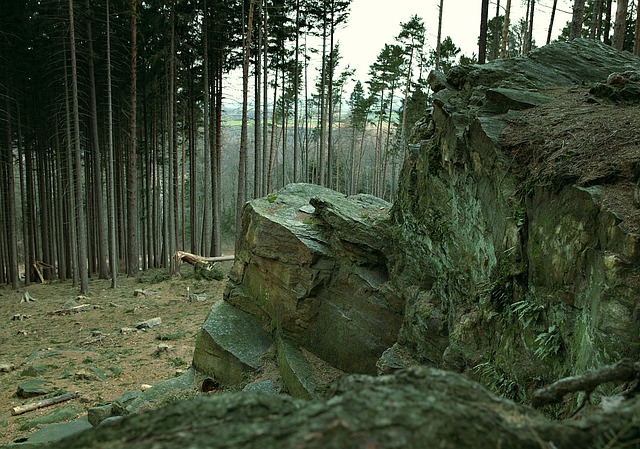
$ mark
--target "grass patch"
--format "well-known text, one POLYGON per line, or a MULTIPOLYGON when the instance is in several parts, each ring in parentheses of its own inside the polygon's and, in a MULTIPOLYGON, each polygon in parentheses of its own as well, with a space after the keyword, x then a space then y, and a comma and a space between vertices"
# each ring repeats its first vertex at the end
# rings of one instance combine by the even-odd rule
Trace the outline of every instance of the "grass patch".
POLYGON ((156 336, 156 339, 162 341, 173 341, 178 340, 185 336, 188 333, 185 331, 181 331, 179 332, 168 334, 160 334, 156 336))

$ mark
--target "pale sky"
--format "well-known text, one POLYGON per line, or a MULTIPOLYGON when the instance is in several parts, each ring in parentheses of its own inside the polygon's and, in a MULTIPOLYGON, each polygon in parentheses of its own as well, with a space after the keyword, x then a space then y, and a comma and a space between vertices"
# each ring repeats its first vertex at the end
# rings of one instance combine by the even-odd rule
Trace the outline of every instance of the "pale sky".
MULTIPOLYGON (((385 43, 393 43, 400 30, 400 23, 408 21, 412 15, 416 14, 424 20, 427 33, 427 49, 435 47, 437 39, 438 15, 439 0, 353 0, 349 20, 346 27, 338 31, 338 38, 340 42, 340 51, 343 56, 343 65, 347 64, 356 69, 356 78, 364 82, 367 78, 368 67, 373 63, 385 43)), ((455 44, 462 49, 461 53, 470 56, 478 53, 477 42, 479 32, 481 0, 444 0, 443 11, 443 26, 442 37, 451 36, 455 44)), ((537 0, 534 15, 534 38, 538 46, 545 45, 553 0, 537 0)), ((573 0, 559 0, 551 39, 555 39, 565 25, 571 18, 573 0)), ((512 0, 511 22, 514 23, 526 14, 526 0, 512 0)), ((495 16, 496 2, 491 0, 489 11, 489 18, 495 16)), ((506 4, 506 0, 501 0, 502 9, 506 4)))

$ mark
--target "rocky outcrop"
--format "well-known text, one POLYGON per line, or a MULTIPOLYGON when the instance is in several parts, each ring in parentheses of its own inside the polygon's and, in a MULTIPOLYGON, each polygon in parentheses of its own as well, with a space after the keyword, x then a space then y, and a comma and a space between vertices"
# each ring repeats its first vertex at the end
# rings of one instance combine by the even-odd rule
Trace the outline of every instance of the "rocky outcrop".
POLYGON ((223 303, 213 307, 198 340, 193 360, 195 368, 228 384, 239 384, 246 374, 259 370, 261 360, 272 347, 285 385, 291 393, 307 397, 317 395, 335 375, 323 380, 320 372, 335 372, 376 373, 376 360, 396 341, 402 318, 402 302, 389 280, 387 269, 387 255, 389 251, 389 203, 368 195, 346 196, 318 186, 306 184, 292 184, 270 196, 248 202, 243 213, 243 231, 236 248, 236 257, 223 303))
POLYGON ((203 328, 194 357, 194 367, 231 385, 260 370, 263 359, 275 360, 286 390, 304 398, 319 395, 335 375, 322 378, 324 372, 387 373, 418 362, 465 373, 506 396, 526 402, 530 390, 555 379, 611 362, 622 356, 638 356, 640 338, 637 334, 640 214, 634 203, 640 167, 636 125, 620 126, 631 100, 640 66, 638 58, 589 40, 555 43, 532 52, 529 57, 503 60, 484 65, 454 67, 448 75, 432 74, 433 108, 416 128, 393 206, 370 196, 345 196, 317 186, 296 183, 266 198, 250 201, 243 212, 243 231, 236 249, 236 260, 222 305, 214 307, 203 328))
POLYGON ((608 76, 613 72, 626 74, 624 86, 631 86, 640 63, 637 57, 585 39, 568 42, 557 42, 532 52, 530 56, 478 66, 455 67, 445 80, 434 76, 434 108, 419 128, 412 154, 407 159, 392 213, 401 250, 394 253, 391 276, 406 300, 405 316, 399 339, 420 361, 466 373, 508 397, 525 401, 532 388, 558 378, 608 363, 624 355, 637 357, 640 346, 638 323, 640 259, 637 209, 632 204, 640 157, 634 125, 619 127, 625 115, 620 106, 607 106, 622 97, 628 105, 633 89, 620 90, 608 76))

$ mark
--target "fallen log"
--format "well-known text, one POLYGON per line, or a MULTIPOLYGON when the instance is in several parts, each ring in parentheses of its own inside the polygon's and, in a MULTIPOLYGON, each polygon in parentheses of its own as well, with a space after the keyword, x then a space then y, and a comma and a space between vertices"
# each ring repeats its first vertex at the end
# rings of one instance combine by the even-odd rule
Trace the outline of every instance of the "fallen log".
POLYGON ((67 401, 78 397, 80 395, 76 392, 74 393, 68 393, 53 397, 45 399, 40 400, 19 406, 13 407, 11 410, 11 416, 19 415, 24 413, 53 405, 67 401))
POLYGON ((235 256, 231 255, 211 257, 207 257, 198 255, 192 253, 181 251, 176 251, 175 256, 178 261, 181 262, 183 261, 191 265, 195 265, 198 263, 203 263, 205 264, 215 262, 234 260, 235 256))

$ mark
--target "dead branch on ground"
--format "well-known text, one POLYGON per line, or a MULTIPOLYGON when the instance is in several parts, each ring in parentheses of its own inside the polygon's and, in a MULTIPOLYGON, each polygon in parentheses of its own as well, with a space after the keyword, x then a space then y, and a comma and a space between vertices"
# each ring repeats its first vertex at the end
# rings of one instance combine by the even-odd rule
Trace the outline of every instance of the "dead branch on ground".
POLYGON ((19 415, 24 413, 53 405, 73 399, 79 396, 77 392, 75 393, 68 393, 53 397, 45 399, 40 400, 19 406, 13 407, 11 410, 11 416, 19 415))
POLYGON ((578 375, 561 379, 550 385, 537 390, 532 394, 532 405, 537 408, 550 404, 560 402, 565 395, 581 391, 586 393, 587 398, 599 385, 610 382, 626 382, 640 379, 640 364, 629 359, 623 359, 615 364, 607 366, 578 375))
POLYGON ((81 305, 65 308, 53 311, 48 313, 48 315, 63 315, 81 312, 82 311, 91 306, 90 304, 81 304, 81 305))
POLYGON ((233 255, 211 257, 207 257, 194 254, 188 252, 180 251, 176 251, 175 256, 178 262, 182 262, 183 261, 191 265, 195 265, 198 263, 207 264, 215 262, 234 260, 235 256, 233 255))

